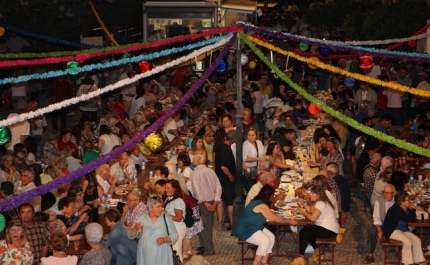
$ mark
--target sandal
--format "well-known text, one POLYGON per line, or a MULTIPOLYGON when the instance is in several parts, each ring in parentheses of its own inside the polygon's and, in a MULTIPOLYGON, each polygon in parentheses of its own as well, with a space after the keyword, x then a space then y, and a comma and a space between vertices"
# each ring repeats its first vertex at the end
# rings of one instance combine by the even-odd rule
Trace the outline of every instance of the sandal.
POLYGON ((362 262, 362 264, 366 264, 373 263, 375 260, 373 256, 369 256, 369 254, 362 262))

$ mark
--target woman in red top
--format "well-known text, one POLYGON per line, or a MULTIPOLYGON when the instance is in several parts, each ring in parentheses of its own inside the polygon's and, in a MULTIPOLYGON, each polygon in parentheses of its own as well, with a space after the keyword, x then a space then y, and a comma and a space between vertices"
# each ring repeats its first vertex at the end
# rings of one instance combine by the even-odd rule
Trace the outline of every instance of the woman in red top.
POLYGON ((61 147, 66 145, 69 146, 72 151, 73 156, 75 156, 77 153, 77 148, 75 144, 74 144, 70 141, 71 139, 72 133, 70 129, 66 128, 61 131, 61 134, 58 141, 58 149, 61 149, 61 147))

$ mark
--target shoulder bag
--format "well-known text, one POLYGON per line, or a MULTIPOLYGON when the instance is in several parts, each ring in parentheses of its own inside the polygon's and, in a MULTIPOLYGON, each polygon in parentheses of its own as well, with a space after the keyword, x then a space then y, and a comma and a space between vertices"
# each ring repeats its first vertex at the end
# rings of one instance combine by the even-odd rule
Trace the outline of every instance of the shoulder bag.
MULTIPOLYGON (((183 265, 178 254, 177 254, 175 250, 173 250, 172 245, 170 245, 172 250, 173 260, 173 265, 183 265)), ((163 214, 163 217, 167 232, 168 236, 170 236, 169 230, 168 227, 165 216, 165 214, 163 214)))
MULTIPOLYGON (((258 161, 256 166, 249 167, 249 171, 247 170, 244 171, 246 181, 256 181, 258 176, 258 161)), ((257 156, 257 158, 259 154, 258 149, 258 143, 256 143, 257 156)))

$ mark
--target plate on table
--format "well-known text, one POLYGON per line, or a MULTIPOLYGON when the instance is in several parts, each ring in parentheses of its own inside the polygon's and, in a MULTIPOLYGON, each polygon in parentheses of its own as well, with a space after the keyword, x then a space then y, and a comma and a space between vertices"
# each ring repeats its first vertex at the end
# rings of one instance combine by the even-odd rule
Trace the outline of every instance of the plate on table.
POLYGON ((275 203, 275 207, 282 209, 288 209, 288 204, 283 200, 279 200, 275 203))
POLYGON ((126 191, 115 191, 115 195, 116 194, 121 196, 126 195, 130 192, 126 191))
POLYGON ((120 188, 124 188, 128 187, 128 184, 124 184, 117 186, 120 188))
POLYGON ((295 220, 304 220, 305 219, 304 215, 302 215, 296 214, 294 217, 295 220))

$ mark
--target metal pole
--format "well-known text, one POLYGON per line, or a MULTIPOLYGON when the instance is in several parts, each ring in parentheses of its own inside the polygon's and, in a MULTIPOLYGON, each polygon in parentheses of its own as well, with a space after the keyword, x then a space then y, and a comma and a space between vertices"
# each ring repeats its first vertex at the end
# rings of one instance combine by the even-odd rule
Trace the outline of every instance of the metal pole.
POLYGON ((235 197, 233 207, 233 220, 232 235, 236 237, 235 230, 235 226, 241 215, 244 209, 244 200, 242 190, 242 185, 241 181, 242 175, 242 167, 243 153, 242 155, 243 137, 242 133, 243 125, 243 118, 242 95, 242 72, 241 57, 240 40, 238 36, 236 44, 236 60, 237 70, 236 74, 237 92, 237 99, 236 130, 236 178, 235 197))

